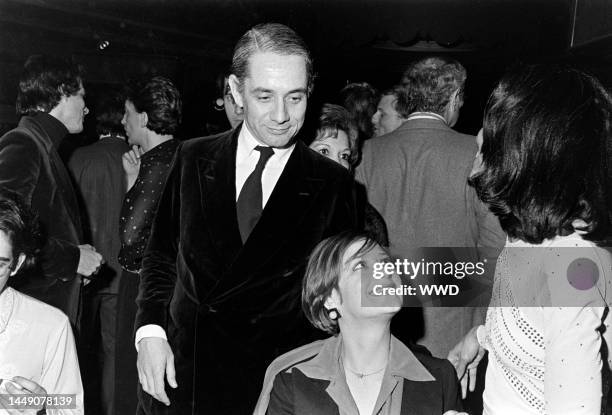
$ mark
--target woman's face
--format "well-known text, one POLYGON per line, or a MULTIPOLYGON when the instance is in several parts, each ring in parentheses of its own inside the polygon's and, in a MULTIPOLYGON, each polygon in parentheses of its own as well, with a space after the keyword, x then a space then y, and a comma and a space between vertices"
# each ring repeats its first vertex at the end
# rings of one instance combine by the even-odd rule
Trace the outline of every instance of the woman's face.
POLYGON ((350 167, 350 151, 348 135, 343 130, 338 130, 336 137, 333 136, 325 132, 319 136, 311 143, 310 148, 317 152, 341 165, 347 169, 350 167))
POLYGON ((399 288, 402 282, 397 274, 385 275, 381 278, 374 278, 374 268, 376 263, 385 263, 390 261, 388 253, 377 244, 367 252, 355 255, 363 245, 364 240, 359 240, 349 246, 342 259, 343 266, 338 285, 338 290, 334 290, 326 303, 327 308, 336 308, 345 322, 351 321, 358 322, 368 319, 384 317, 389 319, 398 312, 402 304, 402 297, 393 295, 381 295, 383 288, 399 288))

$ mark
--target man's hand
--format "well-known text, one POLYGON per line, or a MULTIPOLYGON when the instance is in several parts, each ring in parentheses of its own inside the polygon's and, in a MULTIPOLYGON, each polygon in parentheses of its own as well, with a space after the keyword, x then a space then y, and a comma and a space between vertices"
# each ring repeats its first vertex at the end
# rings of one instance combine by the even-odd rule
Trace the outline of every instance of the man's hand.
POLYGON ((468 384, 470 392, 475 391, 477 367, 485 352, 484 348, 480 346, 477 337, 477 331, 478 327, 473 327, 468 333, 449 353, 447 358, 454 366, 461 384, 462 392, 462 398, 466 399, 468 384))
POLYGON ((164 374, 166 377, 169 385, 173 388, 178 387, 175 377, 174 355, 166 339, 155 337, 144 337, 138 344, 139 348, 137 365, 139 380, 143 390, 169 407, 170 401, 165 391, 164 384, 164 374))
POLYGON ((79 245, 78 247, 80 251, 79 263, 78 266, 77 273, 85 277, 90 277, 91 275, 96 273, 104 262, 102 255, 96 252, 95 248, 90 245, 87 244, 83 245, 79 245))
MULTIPOLYGON (((9 382, 5 381, 3 384, 7 394, 12 395, 24 395, 25 398, 28 395, 46 396, 47 392, 44 388, 35 382, 20 376, 16 376, 9 382)), ((10 409, 15 406, 5 397, 0 397, 0 408, 8 409, 7 410, 9 414, 35 414, 44 408, 44 400, 40 400, 42 401, 41 405, 35 408, 30 404, 28 404, 28 409, 10 409)))
POLYGON ((122 162, 127 182, 127 190, 131 189, 135 182, 139 173, 141 162, 141 157, 144 153, 144 150, 139 146, 133 145, 131 150, 123 154, 122 158, 122 162))

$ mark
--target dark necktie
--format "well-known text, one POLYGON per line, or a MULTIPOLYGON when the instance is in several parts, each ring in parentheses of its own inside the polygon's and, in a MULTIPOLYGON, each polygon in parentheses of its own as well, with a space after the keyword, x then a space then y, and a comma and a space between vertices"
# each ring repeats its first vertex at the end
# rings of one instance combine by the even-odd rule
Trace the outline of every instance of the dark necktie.
POLYGON ((238 223, 241 236, 243 243, 245 243, 260 217, 262 212, 263 199, 262 192, 262 173, 267 162, 274 153, 273 149, 270 147, 256 146, 255 149, 261 153, 256 166, 245 182, 239 195, 236 206, 238 223))

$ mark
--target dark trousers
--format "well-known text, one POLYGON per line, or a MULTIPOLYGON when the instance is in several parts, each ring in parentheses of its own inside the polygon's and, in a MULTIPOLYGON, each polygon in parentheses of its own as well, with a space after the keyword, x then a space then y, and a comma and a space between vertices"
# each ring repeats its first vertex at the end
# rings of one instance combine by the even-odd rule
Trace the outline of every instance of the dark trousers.
POLYGON ((139 279, 139 274, 126 271, 123 271, 119 284, 117 311, 117 345, 115 375, 116 379, 115 386, 117 391, 115 413, 130 415, 136 413, 137 403, 138 376, 136 364, 137 358, 137 354, 134 343, 134 323, 137 309, 135 301, 138 293, 139 279))
POLYGON ((88 413, 97 414, 112 415, 116 413, 114 409, 115 385, 115 361, 116 327, 117 294, 108 293, 98 293, 94 291, 84 293, 83 302, 83 310, 79 350, 80 361, 88 413))

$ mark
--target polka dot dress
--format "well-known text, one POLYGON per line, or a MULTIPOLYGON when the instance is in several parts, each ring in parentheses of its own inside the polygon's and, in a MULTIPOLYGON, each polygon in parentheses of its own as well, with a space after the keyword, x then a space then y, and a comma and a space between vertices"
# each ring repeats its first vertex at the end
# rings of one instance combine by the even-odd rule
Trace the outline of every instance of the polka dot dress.
POLYGON ((139 271, 145 248, 149 237, 154 216, 168 175, 171 162, 179 142, 173 139, 162 143, 146 152, 141 158, 141 164, 138 176, 133 186, 126 195, 123 204, 120 217, 120 223, 121 249, 119 255, 119 261, 123 268, 129 271, 135 272, 139 271))

